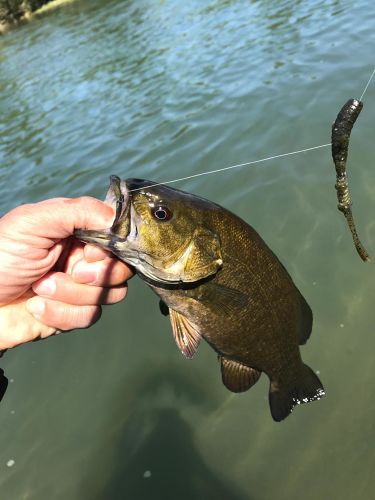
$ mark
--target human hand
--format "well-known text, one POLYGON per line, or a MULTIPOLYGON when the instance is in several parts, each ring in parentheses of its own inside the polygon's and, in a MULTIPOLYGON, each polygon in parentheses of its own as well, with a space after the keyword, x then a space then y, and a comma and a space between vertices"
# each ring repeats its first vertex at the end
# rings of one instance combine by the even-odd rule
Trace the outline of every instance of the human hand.
POLYGON ((113 209, 100 201, 89 197, 83 197, 75 199, 57 198, 33 204, 22 205, 12 210, 0 219, 0 351, 28 341, 44 338, 54 334, 59 330, 68 330, 88 327, 99 319, 101 312, 101 305, 119 302, 126 296, 126 282, 133 274, 129 267, 104 250, 77 241, 72 235, 75 229, 80 228, 94 229, 111 226, 114 216, 113 209))

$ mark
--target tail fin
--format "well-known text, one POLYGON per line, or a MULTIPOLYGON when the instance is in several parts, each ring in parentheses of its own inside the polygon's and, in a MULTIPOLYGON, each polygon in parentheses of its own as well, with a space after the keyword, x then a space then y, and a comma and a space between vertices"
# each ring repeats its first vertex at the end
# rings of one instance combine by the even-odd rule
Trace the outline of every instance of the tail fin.
POLYGON ((302 368, 299 377, 292 383, 279 386, 275 383, 271 382, 271 385, 269 395, 269 402, 272 416, 275 421, 280 421, 286 418, 292 411, 295 406, 301 404, 320 399, 324 396, 325 392, 322 383, 313 371, 313 370, 306 365, 302 364, 302 368))

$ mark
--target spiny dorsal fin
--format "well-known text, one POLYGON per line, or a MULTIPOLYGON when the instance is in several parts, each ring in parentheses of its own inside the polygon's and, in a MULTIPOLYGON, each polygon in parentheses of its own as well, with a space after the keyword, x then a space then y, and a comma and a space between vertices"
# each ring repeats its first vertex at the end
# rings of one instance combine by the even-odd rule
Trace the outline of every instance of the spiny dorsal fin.
POLYGON ((169 309, 172 328, 174 338, 178 347, 183 355, 188 358, 192 358, 196 351, 200 341, 201 335, 191 323, 188 319, 179 313, 172 309, 169 309))
POLYGON ((221 365, 222 380, 224 385, 231 391, 236 393, 239 392, 243 392, 249 389, 257 382, 261 374, 261 372, 257 370, 240 363, 221 356, 219 358, 221 365))

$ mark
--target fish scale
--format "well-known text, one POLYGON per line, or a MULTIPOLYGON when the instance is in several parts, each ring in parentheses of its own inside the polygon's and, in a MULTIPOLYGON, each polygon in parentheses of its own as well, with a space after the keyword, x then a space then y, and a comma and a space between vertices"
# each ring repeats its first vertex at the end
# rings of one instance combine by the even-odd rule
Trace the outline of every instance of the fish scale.
POLYGON ((219 356, 223 383, 232 392, 243 392, 251 388, 264 371, 270 381, 269 401, 272 417, 277 421, 285 419, 296 405, 319 399, 324 395, 324 389, 317 375, 302 362, 299 345, 308 341, 312 327, 312 312, 285 268, 255 230, 241 218, 213 202, 191 194, 146 180, 132 179, 122 181, 113 175, 107 198, 117 209, 115 223, 112 227, 99 230, 78 230, 75 235, 83 241, 96 244, 108 249, 125 262, 134 267, 138 274, 159 297, 163 304, 161 311, 169 310, 173 335, 179 349, 186 358, 193 357, 201 339, 205 339, 219 356), (118 199, 125 207, 118 208, 118 199))

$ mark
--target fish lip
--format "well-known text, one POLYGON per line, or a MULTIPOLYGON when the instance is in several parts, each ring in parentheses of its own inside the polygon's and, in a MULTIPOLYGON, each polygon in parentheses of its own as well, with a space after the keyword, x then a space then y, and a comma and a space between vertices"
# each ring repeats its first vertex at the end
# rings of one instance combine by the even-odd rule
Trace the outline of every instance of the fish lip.
POLYGON ((74 231, 74 236, 81 241, 85 243, 89 243, 98 245, 103 248, 111 249, 114 243, 114 239, 118 239, 111 231, 111 229, 95 230, 78 229, 74 231))
MULTIPOLYGON (((115 209, 115 216, 110 228, 102 229, 75 229, 74 236, 81 241, 85 243, 91 243, 110 250, 115 253, 118 243, 124 243, 131 232, 133 235, 135 230, 131 230, 134 222, 131 216, 131 196, 127 181, 121 179, 115 175, 111 175, 109 188, 105 199, 105 203, 115 209), (116 233, 116 226, 125 218, 129 218, 129 228, 127 234, 120 236, 116 233)), ((135 235, 138 233, 136 227, 135 235)))
POLYGON ((125 217, 128 217, 130 205, 130 191, 127 184, 127 181, 122 181, 119 177, 115 175, 110 175, 110 184, 106 198, 106 202, 112 206, 115 204, 116 209, 115 217, 111 227, 113 228, 119 221, 125 217))
POLYGON ((132 191, 138 191, 155 184, 146 180, 133 178, 122 180, 116 175, 110 175, 110 183, 105 200, 105 203, 115 209, 115 215, 111 227, 106 229, 78 229, 74 231, 74 236, 85 243, 91 243, 111 251, 116 255, 124 251, 123 247, 124 243, 132 245, 138 234, 138 229, 135 210, 132 206, 132 191), (127 234, 118 235, 119 226, 122 225, 122 231, 124 230, 123 221, 128 218, 127 234))

